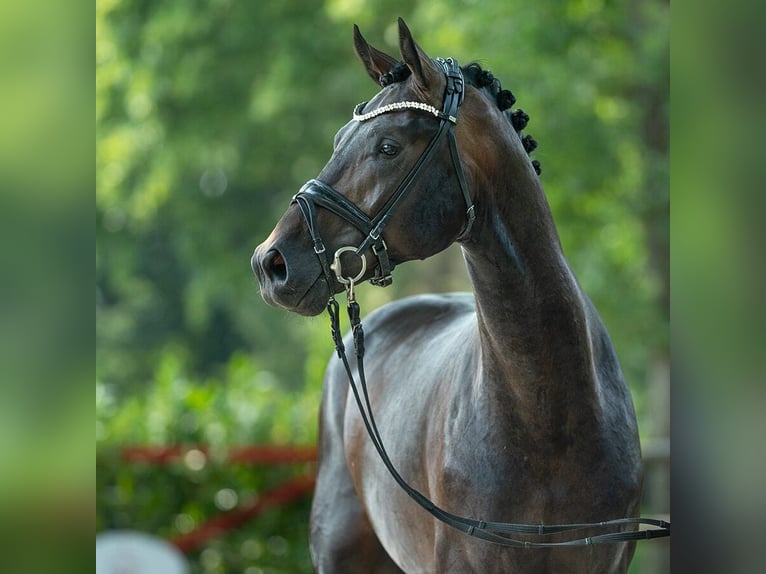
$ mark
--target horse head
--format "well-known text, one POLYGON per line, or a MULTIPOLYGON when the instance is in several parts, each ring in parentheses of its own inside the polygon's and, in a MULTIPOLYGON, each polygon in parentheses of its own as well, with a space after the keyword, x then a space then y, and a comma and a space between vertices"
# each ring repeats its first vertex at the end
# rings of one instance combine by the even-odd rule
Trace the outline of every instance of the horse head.
MULTIPOLYGON (((401 62, 369 45, 354 26, 354 47, 369 76, 383 88, 371 101, 356 106, 352 120, 336 133, 333 154, 316 179, 310 180, 294 197, 291 205, 265 242, 256 248, 251 262, 266 303, 306 315, 317 315, 335 293, 367 279, 381 287, 391 283, 391 271, 398 263, 432 256, 455 242, 468 239, 475 217, 471 187, 483 187, 480 174, 493 173, 492 134, 513 131, 492 129, 499 122, 510 120, 517 132, 525 126, 527 117, 520 109, 512 114, 503 111, 516 101, 508 90, 501 90, 498 80, 474 64, 461 69, 452 59, 431 59, 414 40, 404 21, 399 20, 401 62)), ((532 139, 523 140, 514 134, 516 145, 524 159, 523 169, 533 170, 527 156, 532 139)))

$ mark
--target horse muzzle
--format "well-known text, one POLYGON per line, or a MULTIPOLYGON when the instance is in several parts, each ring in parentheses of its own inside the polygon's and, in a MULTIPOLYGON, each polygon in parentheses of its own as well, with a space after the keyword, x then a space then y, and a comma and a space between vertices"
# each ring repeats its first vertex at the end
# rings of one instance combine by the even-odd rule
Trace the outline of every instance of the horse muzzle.
POLYGON ((317 315, 323 311, 329 296, 327 283, 311 252, 306 256, 300 253, 290 254, 285 250, 267 242, 258 246, 251 257, 251 267, 260 285, 260 291, 263 299, 269 305, 309 316, 317 315))

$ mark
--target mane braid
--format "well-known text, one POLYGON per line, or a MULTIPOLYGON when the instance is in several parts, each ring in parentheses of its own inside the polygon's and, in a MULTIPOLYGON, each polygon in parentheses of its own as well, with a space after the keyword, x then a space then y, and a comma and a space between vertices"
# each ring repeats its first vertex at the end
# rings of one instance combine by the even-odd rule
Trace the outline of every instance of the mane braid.
MULTIPOLYGON (((461 68, 466 82, 482 91, 487 98, 496 103, 498 107, 508 118, 512 126, 521 138, 522 145, 529 156, 537 147, 537 141, 529 134, 522 136, 521 131, 528 125, 529 117, 523 110, 519 109, 508 111, 515 103, 516 99, 510 90, 503 90, 499 80, 489 71, 483 70, 478 63, 473 62, 461 68)), ((542 174, 539 160, 533 160, 532 165, 538 175, 542 174)))
POLYGON ((411 75, 411 71, 407 65, 402 61, 400 61, 386 73, 381 75, 379 79, 380 86, 384 88, 391 84, 401 82, 405 80, 411 75))

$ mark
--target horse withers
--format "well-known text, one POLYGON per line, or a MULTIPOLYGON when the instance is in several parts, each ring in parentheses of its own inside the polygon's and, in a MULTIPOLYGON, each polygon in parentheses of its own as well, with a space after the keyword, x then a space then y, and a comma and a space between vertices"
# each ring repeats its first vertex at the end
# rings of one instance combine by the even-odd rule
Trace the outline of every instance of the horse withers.
MULTIPOLYGON (((366 71, 383 89, 369 102, 354 109, 353 119, 338 131, 331 160, 298 193, 270 235, 255 251, 251 262, 266 303, 305 315, 319 315, 334 296, 366 280, 386 286, 396 265, 436 254, 457 241, 462 248, 474 293, 415 296, 384 306, 365 318, 366 380, 381 439, 401 477, 440 508, 477 519, 534 524, 589 523, 637 515, 641 488, 641 459, 636 420, 631 398, 606 329, 565 258, 538 175, 540 165, 528 157, 536 142, 520 133, 528 119, 497 79, 474 63, 459 69, 453 60, 432 59, 417 45, 403 20, 399 21, 401 62, 369 45, 355 26, 353 43, 366 71)), ((627 572, 635 542, 551 548, 508 547, 472 537, 435 518, 397 485, 369 437, 349 387, 344 362, 335 356, 326 371, 320 417, 318 476, 311 514, 311 555, 317 572, 383 572, 627 572)), ((539 542, 540 536, 527 533, 521 540, 539 542)), ((566 540, 565 534, 554 534, 545 540, 566 540)))

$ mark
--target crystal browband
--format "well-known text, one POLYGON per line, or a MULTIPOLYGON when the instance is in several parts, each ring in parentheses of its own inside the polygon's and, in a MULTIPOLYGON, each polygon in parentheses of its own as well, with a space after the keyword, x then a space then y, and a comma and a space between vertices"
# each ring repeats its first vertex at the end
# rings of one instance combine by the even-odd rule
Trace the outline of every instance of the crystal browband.
POLYGON ((355 107, 353 114, 353 119, 360 122, 363 122, 388 112, 405 110, 406 109, 411 109, 429 112, 438 118, 445 119, 455 124, 457 119, 453 116, 446 115, 440 110, 433 106, 421 102, 409 101, 403 101, 385 105, 370 112, 362 114, 360 112, 368 102, 362 102, 355 107))

